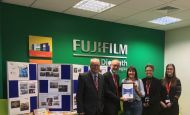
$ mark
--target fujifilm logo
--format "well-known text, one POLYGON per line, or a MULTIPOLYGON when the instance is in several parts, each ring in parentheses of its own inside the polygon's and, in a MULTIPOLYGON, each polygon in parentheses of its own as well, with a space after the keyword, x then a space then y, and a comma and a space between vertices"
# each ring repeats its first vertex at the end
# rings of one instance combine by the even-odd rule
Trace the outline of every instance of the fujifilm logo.
POLYGON ((124 44, 109 43, 107 42, 87 41, 83 40, 73 39, 73 51, 75 52, 79 52, 77 51, 83 52, 79 54, 75 53, 72 55, 76 56, 91 57, 98 57, 115 58, 126 58, 128 46, 124 44), (106 56, 105 54, 110 54, 106 56), (103 54, 104 55, 99 55, 99 54, 103 54))

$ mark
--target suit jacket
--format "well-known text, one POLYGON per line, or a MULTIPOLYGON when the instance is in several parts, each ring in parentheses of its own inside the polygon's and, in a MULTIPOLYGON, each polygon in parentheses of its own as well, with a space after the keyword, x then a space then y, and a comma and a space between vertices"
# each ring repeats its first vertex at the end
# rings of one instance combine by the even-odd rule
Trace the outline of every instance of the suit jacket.
MULTIPOLYGON (((153 110, 156 114, 160 111, 160 95, 161 85, 161 81, 158 79, 154 77, 152 77, 151 80, 150 89, 149 89, 150 105, 149 107, 144 107, 143 110, 143 115, 152 115, 153 110)), ((146 95, 147 97, 146 81, 150 78, 145 77, 147 78, 143 78, 142 80, 144 85, 145 95, 145 96, 142 100, 144 103, 145 99, 146 95)))
POLYGON ((111 72, 107 72, 103 75, 104 77, 104 89, 105 93, 104 104, 104 114, 107 115, 117 115, 117 114, 120 109, 120 92, 119 88, 120 90, 119 85, 119 77, 117 74, 117 79, 118 89, 115 88, 115 85, 113 79, 112 74, 111 72), (119 95, 117 95, 117 89, 119 93, 119 95))
POLYGON ((98 74, 98 90, 96 89, 92 76, 91 72, 85 72, 87 73, 79 74, 78 83, 78 87, 76 99, 77 99, 77 112, 80 113, 84 112, 85 114, 86 115, 98 115, 103 112, 103 95, 104 97, 103 82, 104 84, 103 78, 101 74, 98 74))

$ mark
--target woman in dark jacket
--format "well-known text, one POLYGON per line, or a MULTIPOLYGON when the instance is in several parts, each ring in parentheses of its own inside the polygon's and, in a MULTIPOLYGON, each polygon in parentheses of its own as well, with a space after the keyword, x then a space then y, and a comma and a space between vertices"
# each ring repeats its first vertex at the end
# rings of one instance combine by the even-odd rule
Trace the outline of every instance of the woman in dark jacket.
POLYGON ((176 77, 175 67, 174 64, 168 64, 166 67, 165 77, 162 81, 161 92, 161 99, 160 103, 162 108, 160 115, 179 115, 179 109, 178 100, 181 94, 181 84, 180 80, 176 77))

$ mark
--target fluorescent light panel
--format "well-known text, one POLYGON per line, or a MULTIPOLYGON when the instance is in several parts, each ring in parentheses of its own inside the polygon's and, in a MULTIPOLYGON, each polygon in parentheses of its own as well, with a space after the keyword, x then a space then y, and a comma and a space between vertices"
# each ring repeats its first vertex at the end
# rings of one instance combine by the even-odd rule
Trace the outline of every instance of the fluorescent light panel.
POLYGON ((107 3, 102 1, 96 0, 83 0, 79 2, 74 6, 72 7, 76 8, 90 11, 97 12, 99 13, 108 9, 115 6, 115 4, 107 3))
POLYGON ((159 18, 149 21, 150 22, 156 24, 165 25, 178 22, 182 20, 181 19, 167 16, 159 18))

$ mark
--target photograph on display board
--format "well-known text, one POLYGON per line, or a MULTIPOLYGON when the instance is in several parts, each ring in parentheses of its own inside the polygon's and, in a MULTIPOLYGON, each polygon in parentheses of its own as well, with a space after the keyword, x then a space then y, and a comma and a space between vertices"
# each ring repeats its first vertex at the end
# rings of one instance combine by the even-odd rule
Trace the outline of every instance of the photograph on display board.
POLYGON ((9 111, 10 113, 8 114, 12 115, 16 115, 20 114, 29 113, 30 111, 30 98, 28 97, 24 98, 10 98, 9 101, 9 111))
POLYGON ((36 80, 33 80, 28 82, 29 84, 28 83, 29 87, 29 96, 37 96, 38 94, 38 90, 37 81, 36 80))
POLYGON ((70 95, 71 93, 71 80, 52 80, 54 81, 48 80, 48 86, 49 84, 48 89, 49 92, 47 93, 55 93, 65 95, 70 95))
POLYGON ((18 82, 19 90, 19 96, 37 96, 38 93, 37 82, 36 80, 31 80, 33 81, 20 81, 18 82))
POLYGON ((15 100, 17 101, 11 101, 11 109, 16 108, 20 108, 20 100, 15 100))
POLYGON ((61 92, 68 92, 68 85, 59 85, 58 91, 61 92))
POLYGON ((19 96, 21 96, 29 94, 28 82, 26 81, 20 81, 18 82, 19 84, 19 96))
POLYGON ((62 105, 61 102, 62 104, 61 95, 49 94, 44 93, 40 93, 39 96, 39 107, 42 108, 61 108, 62 105))
POLYGON ((72 71, 73 75, 73 80, 78 80, 79 73, 83 73, 84 71, 84 66, 82 65, 75 65, 75 63, 72 67, 73 69, 73 73, 72 71))
POLYGON ((36 36, 31 36, 30 34, 29 39, 29 56, 32 57, 43 57, 52 58, 52 37, 48 37, 36 36))
POLYGON ((38 72, 39 80, 57 80, 61 79, 61 65, 57 64, 39 64, 38 67, 38 72))
POLYGON ((28 63, 18 62, 9 62, 7 63, 8 73, 8 79, 11 80, 29 80, 29 64, 28 63))
POLYGON ((73 110, 76 110, 77 108, 77 107, 76 94, 77 93, 73 93, 73 110))

